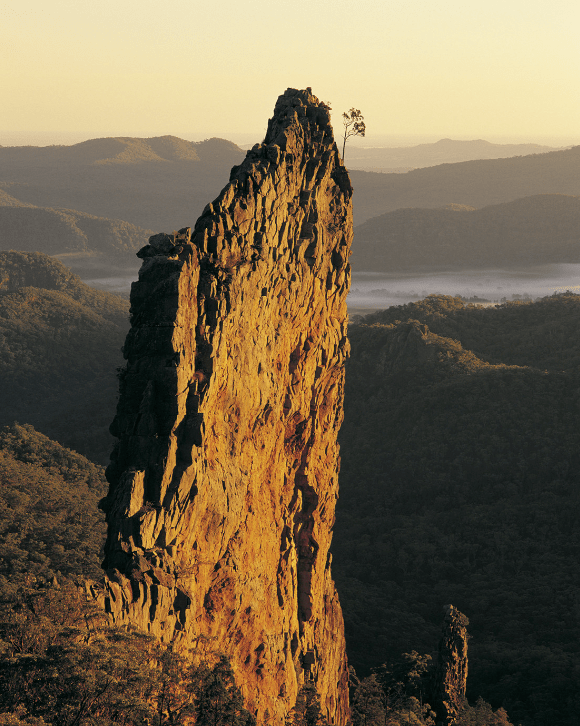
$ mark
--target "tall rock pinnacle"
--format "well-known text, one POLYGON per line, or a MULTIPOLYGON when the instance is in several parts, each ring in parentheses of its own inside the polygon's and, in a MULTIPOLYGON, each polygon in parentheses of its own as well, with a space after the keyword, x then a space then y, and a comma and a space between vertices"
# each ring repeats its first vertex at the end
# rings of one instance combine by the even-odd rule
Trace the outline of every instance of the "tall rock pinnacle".
POLYGON ((195 225, 172 235, 156 234, 139 254, 144 262, 131 294, 131 329, 125 344, 126 370, 121 372, 120 401, 111 430, 119 439, 107 472, 111 490, 103 503, 109 527, 106 548, 107 608, 114 623, 129 622, 180 648, 193 647, 198 658, 220 652, 229 655, 249 710, 268 723, 282 724, 305 680, 316 684, 323 712, 332 724, 347 722, 347 677, 342 614, 331 575, 329 550, 337 492, 338 457, 337 432, 342 420, 344 362, 348 352, 346 333, 346 297, 350 280, 349 251, 352 235, 351 184, 334 142, 328 109, 309 92, 289 89, 279 98, 263 144, 254 147, 195 225))
POLYGON ((438 661, 434 678, 432 700, 436 715, 436 722, 438 726, 451 726, 455 721, 465 702, 465 698, 468 669, 468 639, 467 626, 469 622, 468 618, 451 605, 447 605, 442 635, 439 645, 438 661))

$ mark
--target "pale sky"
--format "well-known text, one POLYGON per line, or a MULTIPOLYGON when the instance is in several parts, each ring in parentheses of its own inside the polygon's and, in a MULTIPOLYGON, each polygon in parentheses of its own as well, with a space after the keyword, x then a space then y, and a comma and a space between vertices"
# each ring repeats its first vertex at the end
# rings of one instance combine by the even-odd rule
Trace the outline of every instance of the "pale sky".
POLYGON ((436 140, 441 137, 541 141, 561 139, 563 143, 580 143, 580 0, 315 0, 108 0, 0 0, 0 144, 9 144, 16 133, 26 137, 74 134, 81 136, 151 136, 169 134, 190 137, 248 135, 262 137, 278 95, 288 87, 312 87, 314 95, 331 104, 339 130, 341 112, 354 106, 363 112, 368 128, 366 146, 382 135, 436 140))

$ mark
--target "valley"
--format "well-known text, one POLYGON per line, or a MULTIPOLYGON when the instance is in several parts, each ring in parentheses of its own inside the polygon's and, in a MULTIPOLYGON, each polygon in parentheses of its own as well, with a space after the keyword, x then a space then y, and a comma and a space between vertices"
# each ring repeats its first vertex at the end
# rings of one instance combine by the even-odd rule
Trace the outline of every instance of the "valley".
MULTIPOLYGON (((351 173, 360 223, 354 229, 351 288, 348 296, 350 359, 346 362, 344 421, 339 436, 342 464, 331 560, 344 614, 348 662, 357 670, 359 685, 351 687, 357 718, 371 718, 360 703, 372 673, 392 676, 402 664, 424 664, 399 695, 397 718, 412 712, 417 726, 433 723, 417 704, 428 696, 443 603, 450 602, 470 616, 469 700, 473 705, 457 725, 573 726, 577 705, 578 642, 576 608, 579 594, 574 568, 579 543, 573 513, 578 509, 578 147, 506 159, 461 161, 399 174, 351 173)), ((205 204, 220 193, 231 167, 236 181, 243 152, 223 139, 191 144, 175 137, 100 139, 46 150, 0 148, 0 370, 3 376, 0 461, 6 488, 2 537, 7 557, 0 568, 3 601, 18 613, 33 580, 36 598, 53 580, 68 588, 87 578, 98 580, 104 526, 95 502, 105 494, 102 466, 107 465, 114 441, 108 430, 122 395, 113 432, 122 437, 108 474, 113 491, 102 502, 119 536, 109 536, 108 593, 98 595, 117 616, 162 628, 173 617, 177 634, 186 615, 167 603, 181 603, 180 577, 172 563, 183 545, 161 539, 152 547, 151 523, 167 503, 151 482, 171 482, 173 538, 181 526, 176 513, 192 476, 192 451, 162 456, 172 476, 158 475, 157 453, 172 410, 153 391, 168 390, 171 376, 191 377, 192 394, 183 399, 184 423, 176 436, 196 453, 202 430, 199 408, 222 333, 208 343, 216 311, 241 299, 236 354, 223 357, 246 370, 243 396, 237 376, 222 374, 234 387, 226 394, 221 386, 202 416, 213 431, 219 430, 209 467, 200 458, 197 465, 207 485, 219 467, 219 487, 203 493, 205 510, 225 519, 243 511, 237 480, 246 481, 253 510, 264 503, 253 487, 280 474, 268 467, 256 479, 249 476, 261 459, 258 438, 254 457, 242 465, 235 437, 241 426, 246 448, 258 423, 265 443, 270 424, 292 415, 282 433, 283 455, 270 435, 270 456, 298 467, 299 494, 286 505, 295 508, 302 589, 313 579, 311 560, 324 535, 335 497, 319 487, 330 446, 319 446, 315 480, 295 452, 313 446, 305 400, 297 392, 303 377, 324 386, 319 425, 326 431, 340 420, 328 402, 340 395, 340 382, 333 371, 321 377, 327 350, 313 368, 308 357, 316 332, 292 343, 289 391, 280 398, 278 415, 247 408, 264 395, 264 381, 250 395, 249 381, 274 361, 254 358, 295 332, 288 317, 313 313, 308 305, 291 306, 295 293, 314 301, 343 360, 335 322, 347 309, 332 295, 305 293, 309 284, 318 291, 318 276, 346 296, 347 255, 328 256, 337 269, 311 274, 328 262, 311 247, 299 259, 294 276, 282 273, 281 254, 291 255, 292 245, 265 254, 261 237, 234 259, 213 244, 212 226, 216 214, 225 230, 241 212, 226 207, 232 191, 223 193, 211 208, 205 204), (201 214, 197 250, 208 244, 206 258, 176 279, 188 231, 171 234, 176 220, 189 225, 201 214), (195 329, 200 352, 176 354, 159 331, 191 328, 182 311, 198 309, 195 329), (181 308, 169 325, 175 300, 193 300, 184 292, 197 273, 201 275, 199 303, 181 308), (251 353, 243 352, 249 335, 254 341, 259 329, 246 321, 251 306, 266 331, 251 353), (134 253, 146 260, 132 303, 134 326, 130 331, 128 293, 140 265, 134 253), (85 532, 75 525, 81 495, 94 512, 85 532), (148 492, 139 494, 138 472, 151 467, 148 492), (287 312, 279 318, 264 300, 272 293, 287 312), (134 480, 127 505, 114 490, 134 480), (250 270, 260 270, 260 285, 244 282, 250 270), (136 517, 126 544, 124 516, 136 517), (162 607, 168 609, 162 627, 154 620, 162 607), (159 592, 171 592, 171 599, 156 601, 159 592)), ((196 574, 209 596, 199 605, 213 637, 239 626, 235 606, 229 624, 218 604, 234 597, 236 572, 253 568, 255 599, 267 539, 260 517, 245 517, 223 556, 217 540, 213 575, 196 574), (237 537, 254 521, 248 560, 237 537)), ((296 673, 313 672, 329 715, 340 701, 338 721, 345 721, 345 679, 336 695, 326 669, 337 668, 344 675, 340 641, 325 663, 308 625, 295 626, 303 645, 297 657, 287 643, 296 673)), ((241 597, 247 638, 232 652, 238 678, 246 673, 240 688, 253 713, 265 718, 264 696, 247 686, 257 673, 263 685, 267 651, 252 639, 257 627, 246 578, 241 597)), ((341 613, 327 574, 311 595, 299 597, 298 614, 308 624, 312 598, 322 598, 335 626, 341 613)), ((296 231, 298 241, 325 238, 326 229, 315 215, 296 231)), ((271 169, 264 147, 249 154, 245 169, 271 169)), ((268 688, 261 686, 273 703, 281 682, 280 669, 270 671, 268 688)), ((284 601, 280 590, 266 612, 284 601)), ((209 542, 219 527, 201 534, 209 542)))

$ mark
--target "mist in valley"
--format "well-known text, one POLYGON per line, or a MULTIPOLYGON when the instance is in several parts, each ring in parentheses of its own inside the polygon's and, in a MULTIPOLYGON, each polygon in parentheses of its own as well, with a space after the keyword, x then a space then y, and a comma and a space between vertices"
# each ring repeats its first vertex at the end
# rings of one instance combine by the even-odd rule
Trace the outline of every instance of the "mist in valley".
POLYGON ((368 271, 353 271, 351 288, 348 300, 350 313, 363 313, 417 301, 433 294, 460 296, 466 299, 477 298, 474 302, 489 304, 499 304, 514 300, 531 300, 567 291, 578 293, 580 289, 580 263, 570 264, 552 264, 527 268, 519 270, 509 269, 470 270, 424 273, 394 273, 390 274, 368 271))

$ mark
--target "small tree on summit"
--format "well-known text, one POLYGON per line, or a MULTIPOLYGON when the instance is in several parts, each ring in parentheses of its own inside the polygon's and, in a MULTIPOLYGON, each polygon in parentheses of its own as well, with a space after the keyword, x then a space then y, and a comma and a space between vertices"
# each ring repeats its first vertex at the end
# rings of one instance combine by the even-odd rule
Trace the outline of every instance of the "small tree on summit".
POLYGON ((364 137, 366 132, 366 125, 364 121, 364 117, 359 109, 351 108, 349 112, 343 112, 343 118, 344 132, 343 151, 342 156, 344 161, 345 147, 347 139, 353 136, 360 136, 364 137))

